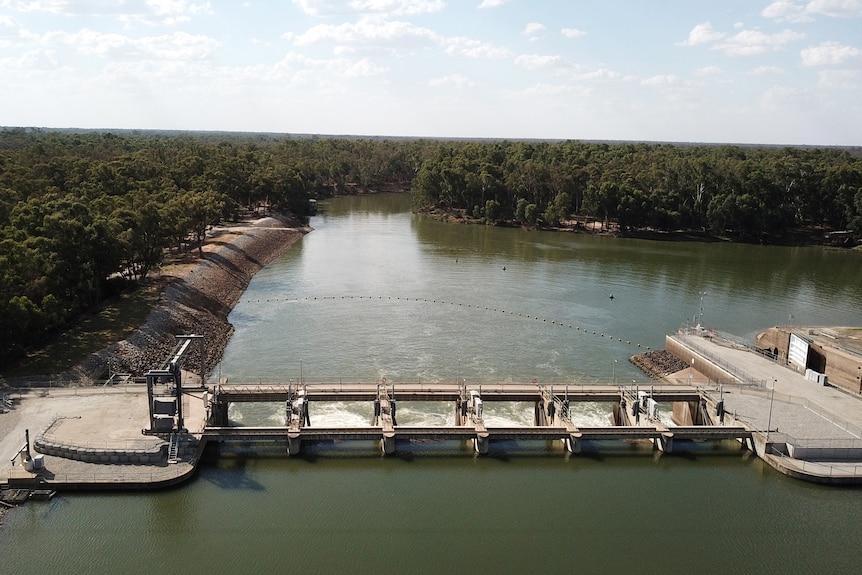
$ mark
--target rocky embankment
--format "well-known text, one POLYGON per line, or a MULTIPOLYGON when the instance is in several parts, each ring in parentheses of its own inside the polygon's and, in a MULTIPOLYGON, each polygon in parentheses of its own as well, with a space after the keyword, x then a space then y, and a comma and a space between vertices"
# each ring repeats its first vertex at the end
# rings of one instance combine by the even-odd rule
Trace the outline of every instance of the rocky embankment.
POLYGON ((630 362, 637 366, 649 376, 654 379, 659 379, 665 376, 682 370, 687 368, 688 364, 665 350, 654 350, 630 357, 630 362))
MULTIPOLYGON (((233 332, 233 327, 228 321, 228 315, 243 293, 254 274, 288 249, 310 229, 280 217, 266 217, 234 226, 218 228, 208 237, 203 248, 203 257, 188 263, 172 263, 163 268, 162 277, 166 284, 159 300, 145 323, 128 338, 90 356, 69 375, 76 379, 103 378, 112 373, 144 374, 148 370, 157 368, 166 360, 176 344, 175 335, 200 334, 205 336, 206 369, 210 370, 219 360, 233 332)), ((200 361, 199 346, 194 345, 186 360, 186 368, 195 372, 199 371, 200 361)))

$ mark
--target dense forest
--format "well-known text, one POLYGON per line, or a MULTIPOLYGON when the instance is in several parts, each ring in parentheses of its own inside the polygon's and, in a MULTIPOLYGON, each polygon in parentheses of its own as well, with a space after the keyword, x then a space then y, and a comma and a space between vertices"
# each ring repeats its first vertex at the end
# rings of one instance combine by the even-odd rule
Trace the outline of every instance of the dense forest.
POLYGON ((698 231, 743 241, 784 242, 790 233, 800 230, 862 230, 862 160, 846 150, 725 146, 693 146, 646 144, 538 143, 496 143, 442 144, 422 165, 413 183, 413 191, 419 205, 460 212, 477 219, 557 226, 567 223, 574 216, 589 216, 604 222, 614 221, 623 232, 638 230, 671 231, 698 231))
POLYGON ((167 252, 198 245, 210 225, 237 217, 261 203, 304 219, 309 199, 370 190, 411 190, 417 208, 464 214, 482 222, 549 226, 570 225, 576 215, 616 223, 621 230, 695 230, 747 240, 781 241, 789 231, 801 228, 862 231, 862 160, 846 150, 633 144, 454 141, 297 137, 272 135, 49 131, 5 128, 0 131, 0 368, 39 344, 81 314, 157 269, 167 252))

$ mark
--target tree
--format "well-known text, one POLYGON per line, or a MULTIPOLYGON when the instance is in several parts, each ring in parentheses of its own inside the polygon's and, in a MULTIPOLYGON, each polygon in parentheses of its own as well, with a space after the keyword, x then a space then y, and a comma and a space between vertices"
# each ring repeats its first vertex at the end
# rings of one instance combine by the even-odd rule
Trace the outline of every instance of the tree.
POLYGON ((183 202, 188 219, 189 228, 194 233, 200 256, 203 256, 202 248, 207 228, 219 222, 225 202, 222 195, 210 190, 203 192, 189 192, 185 194, 183 202))

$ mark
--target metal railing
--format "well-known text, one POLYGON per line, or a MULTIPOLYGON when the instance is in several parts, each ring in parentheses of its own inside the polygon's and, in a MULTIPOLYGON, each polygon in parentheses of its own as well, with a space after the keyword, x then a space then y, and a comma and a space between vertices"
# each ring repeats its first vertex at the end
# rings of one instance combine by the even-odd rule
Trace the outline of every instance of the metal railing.
MULTIPOLYGON (((756 378, 734 365, 725 361, 714 354, 705 346, 700 345, 694 338, 702 336, 697 330, 683 329, 682 332, 685 338, 680 338, 680 342, 684 345, 691 348, 714 364, 733 376, 737 379, 745 386, 766 388, 766 380, 760 378, 756 378)), ((670 337, 676 337, 674 334, 670 337)))
MULTIPOLYGON (((139 469, 134 470, 124 469, 122 465, 115 465, 108 469, 88 471, 58 472, 44 478, 46 487, 55 484, 110 484, 114 485, 131 484, 150 484, 171 481, 183 477, 191 471, 191 466, 187 469, 182 466, 173 465, 166 467, 143 466, 147 470, 139 469)), ((12 471, 8 470, 5 477, 5 482, 16 479, 12 471)))
POLYGON ((823 477, 836 478, 846 477, 847 478, 859 477, 862 473, 862 463, 856 462, 824 462, 795 459, 775 448, 771 448, 768 452, 769 455, 779 458, 782 464, 785 468, 799 471, 806 474, 823 477))

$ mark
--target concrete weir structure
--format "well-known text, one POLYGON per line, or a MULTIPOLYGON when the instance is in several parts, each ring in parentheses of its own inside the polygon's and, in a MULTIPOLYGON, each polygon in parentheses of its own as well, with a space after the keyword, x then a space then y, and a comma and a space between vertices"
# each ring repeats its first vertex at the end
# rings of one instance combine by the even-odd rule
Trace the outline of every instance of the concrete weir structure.
POLYGON ((645 386, 644 390, 606 385, 485 384, 472 386, 440 383, 365 384, 361 383, 305 383, 299 384, 244 385, 219 385, 214 388, 211 424, 203 433, 206 441, 286 442, 289 455, 299 454, 303 442, 335 440, 379 440, 383 454, 395 454, 397 443, 421 440, 445 440, 470 441, 478 454, 487 454, 491 442, 503 440, 526 441, 560 441, 569 453, 580 453, 583 441, 650 440, 662 451, 672 452, 674 440, 751 439, 745 427, 714 425, 701 406, 706 404, 703 392, 690 386, 645 386), (316 427, 311 425, 311 403, 325 401, 360 401, 369 403, 370 426, 361 427, 316 427), (230 403, 285 402, 286 427, 230 427, 226 418, 230 403), (397 424, 397 403, 412 401, 443 401, 453 405, 454 426, 405 426, 397 424), (534 426, 487 427, 483 417, 485 402, 526 402, 532 405, 534 426), (612 416, 607 427, 579 427, 573 424, 570 415, 571 403, 581 401, 612 403, 612 416), (649 404, 674 403, 676 412, 687 414, 688 427, 667 427, 649 414, 649 404))
POLYGON ((314 442, 376 441, 384 455, 391 455, 417 441, 467 441, 478 455, 487 454, 495 442, 559 442, 565 453, 600 450, 610 442, 646 442, 662 453, 676 452, 684 442, 726 441, 752 451, 782 473, 805 480, 834 484, 862 484, 862 397, 809 379, 790 366, 763 355, 733 336, 696 328, 667 336, 666 349, 690 366, 658 383, 632 386, 525 383, 462 384, 454 383, 372 383, 202 384, 200 377, 181 369, 183 356, 198 336, 180 336, 174 355, 142 381, 91 387, 6 392, 0 446, 5 456, 0 469, 0 488, 71 490, 144 489, 176 485, 193 477, 207 443, 272 446, 289 456, 299 455, 306 444, 314 442), (354 427, 313 426, 315 403, 334 401, 366 402, 369 425, 354 427), (281 403, 285 412, 284 425, 261 427, 232 426, 228 416, 231 403, 281 403), (413 401, 450 403, 454 423, 442 426, 399 425, 398 406, 413 401), (524 402, 533 413, 532 426, 488 426, 484 413, 487 402, 524 402), (571 417, 575 402, 602 402, 610 405, 608 426, 595 427, 576 426, 571 417), (657 417, 659 404, 665 412, 672 405, 672 423, 657 417))

